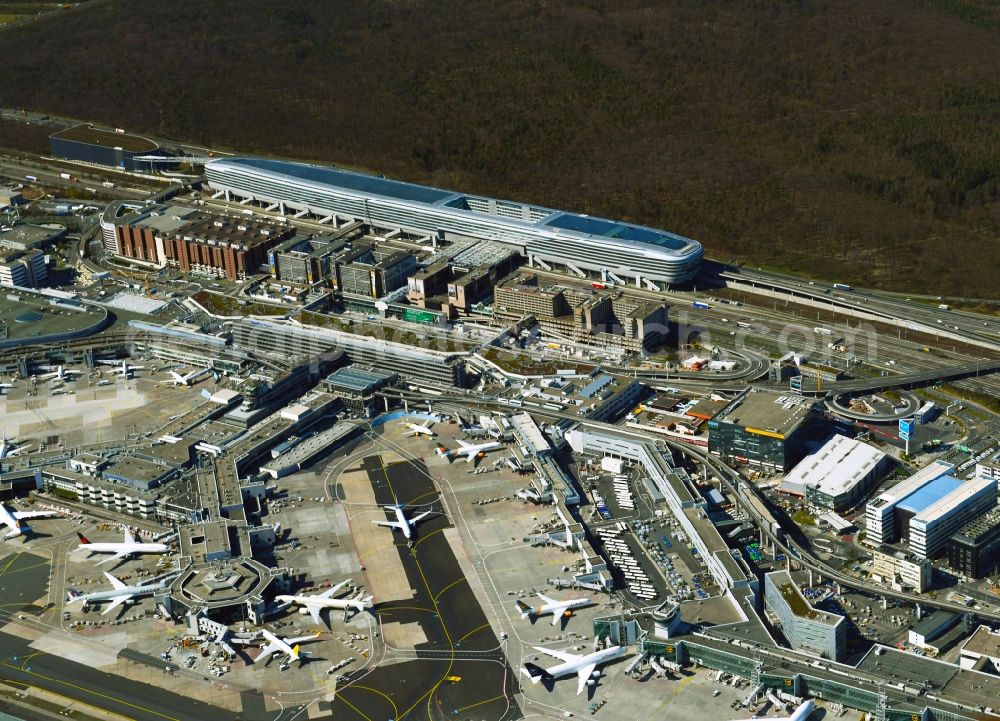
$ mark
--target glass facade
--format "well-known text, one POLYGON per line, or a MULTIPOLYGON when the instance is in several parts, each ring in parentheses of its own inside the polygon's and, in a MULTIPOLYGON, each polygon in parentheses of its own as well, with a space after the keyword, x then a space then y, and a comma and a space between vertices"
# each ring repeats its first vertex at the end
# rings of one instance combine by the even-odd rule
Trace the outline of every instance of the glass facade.
POLYGON ((514 247, 522 254, 560 265, 570 260, 578 268, 594 271, 612 270, 615 274, 669 283, 685 282, 696 275, 704 252, 699 242, 651 228, 491 199, 476 198, 442 190, 312 165, 266 160, 235 158, 214 160, 206 164, 206 176, 212 188, 271 203, 285 203, 321 215, 334 214, 381 227, 397 228, 435 236, 467 237, 490 240, 514 247))

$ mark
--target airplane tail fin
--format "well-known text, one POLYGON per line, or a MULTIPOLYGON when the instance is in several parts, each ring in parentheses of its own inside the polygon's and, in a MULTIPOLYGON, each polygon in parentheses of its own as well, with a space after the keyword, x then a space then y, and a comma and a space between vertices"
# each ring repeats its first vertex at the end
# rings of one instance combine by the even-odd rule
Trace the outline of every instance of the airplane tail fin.
POLYGON ((537 684, 544 680, 548 682, 553 680, 553 676, 546 670, 535 664, 527 661, 523 666, 533 684, 537 684))
POLYGON ((92 543, 85 536, 78 532, 76 532, 81 544, 86 545, 92 543))
POLYGON ((67 603, 72 603, 79 600, 82 596, 82 594, 72 589, 67 589, 67 603))
POLYGON ((522 620, 526 618, 531 614, 532 608, 521 600, 516 600, 515 602, 520 612, 522 620))

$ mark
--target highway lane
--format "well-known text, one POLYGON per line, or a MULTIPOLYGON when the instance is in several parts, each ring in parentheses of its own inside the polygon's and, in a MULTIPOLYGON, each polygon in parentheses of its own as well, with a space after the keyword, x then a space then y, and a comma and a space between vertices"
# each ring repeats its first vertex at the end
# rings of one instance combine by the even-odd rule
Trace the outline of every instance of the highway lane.
POLYGON ((1000 350, 1000 330, 990 317, 963 311, 942 310, 923 303, 901 300, 896 296, 884 294, 877 290, 854 288, 837 288, 830 284, 817 281, 811 283, 797 278, 768 271, 723 266, 721 277, 731 280, 768 285, 800 296, 869 312, 880 312, 891 318, 899 318, 934 327, 938 326, 965 336, 969 342, 985 344, 995 350, 1000 350))
MULTIPOLYGON (((39 164, 31 164, 2 157, 0 161, 0 175, 8 177, 20 183, 36 182, 53 187, 79 189, 93 186, 103 194, 132 198, 146 197, 148 190, 117 185, 112 190, 98 186, 109 176, 107 174, 97 175, 102 169, 83 166, 65 170, 55 169, 39 164), (60 177, 60 172, 68 172, 79 179, 76 183, 60 177), (38 181, 28 181, 27 176, 35 177, 38 181)), ((119 179, 116 173, 114 178, 119 179)))

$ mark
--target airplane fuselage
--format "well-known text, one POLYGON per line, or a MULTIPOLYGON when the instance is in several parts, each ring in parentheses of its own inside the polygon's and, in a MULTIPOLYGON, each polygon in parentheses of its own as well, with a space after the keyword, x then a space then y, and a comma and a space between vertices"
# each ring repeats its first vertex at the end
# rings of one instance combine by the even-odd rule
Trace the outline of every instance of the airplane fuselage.
POLYGON ((589 605, 592 601, 587 598, 581 598, 564 601, 556 603, 545 603, 539 606, 532 607, 527 613, 536 617, 552 614, 559 617, 567 611, 589 605))
POLYGON ((166 553, 171 549, 166 544, 158 543, 141 543, 129 544, 113 542, 100 542, 94 543, 80 544, 76 550, 85 550, 97 553, 114 553, 125 552, 129 554, 158 553, 166 553))
POLYGON ((402 508, 403 507, 398 506, 394 506, 394 510, 397 520, 400 525, 399 527, 405 538, 410 539, 412 538, 413 529, 402 508))
POLYGON ((580 657, 571 661, 568 661, 546 669, 548 674, 557 679, 577 673, 582 669, 590 665, 598 665, 622 656, 625 652, 625 647, 613 646, 580 657))

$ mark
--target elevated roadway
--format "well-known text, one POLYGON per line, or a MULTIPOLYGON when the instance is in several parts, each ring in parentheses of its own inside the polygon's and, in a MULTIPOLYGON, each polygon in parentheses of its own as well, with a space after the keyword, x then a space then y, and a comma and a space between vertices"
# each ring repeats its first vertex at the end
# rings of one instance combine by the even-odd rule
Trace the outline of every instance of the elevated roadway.
POLYGON ((1000 352, 1000 332, 977 314, 939 309, 927 304, 903 300, 894 295, 866 289, 840 288, 828 283, 805 281, 773 272, 716 264, 717 276, 728 284, 746 285, 752 288, 765 289, 848 311, 858 316, 948 338, 996 352, 1000 352))
MULTIPOLYGON (((930 386, 940 382, 960 380, 990 375, 1000 370, 1000 361, 982 360, 948 367, 909 372, 903 374, 825 383, 820 389, 803 385, 802 395, 822 395, 864 394, 899 388, 912 389, 930 386)), ((761 386, 773 390, 787 390, 787 385, 766 384, 761 386)))

